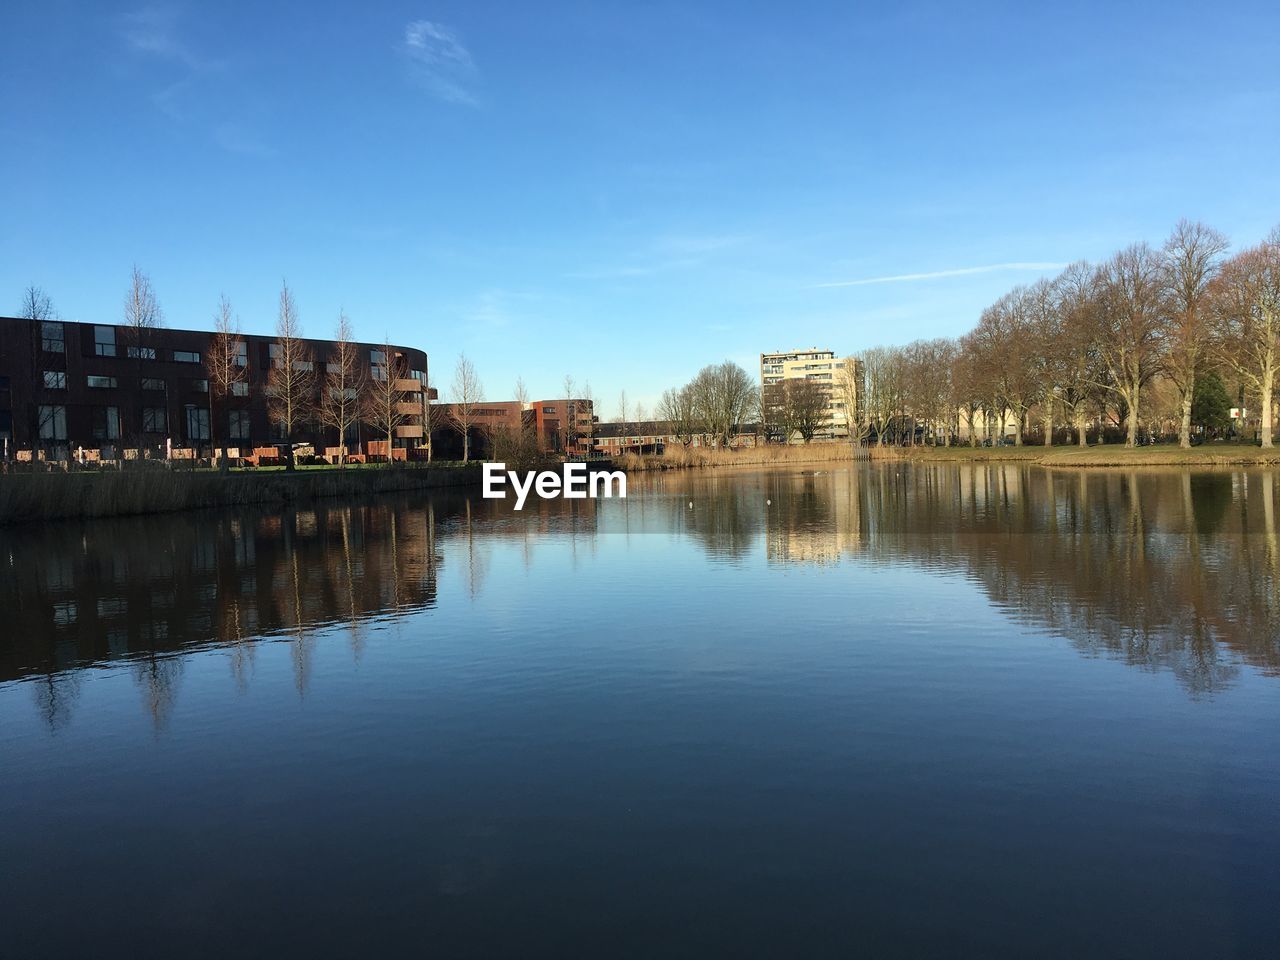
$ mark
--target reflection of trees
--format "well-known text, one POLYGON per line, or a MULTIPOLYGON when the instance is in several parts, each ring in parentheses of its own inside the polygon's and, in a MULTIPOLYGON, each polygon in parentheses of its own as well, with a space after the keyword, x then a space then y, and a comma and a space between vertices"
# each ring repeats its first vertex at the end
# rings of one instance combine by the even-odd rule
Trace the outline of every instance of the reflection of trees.
POLYGON ((151 652, 134 663, 133 670, 134 678, 143 692, 144 703, 157 731, 165 728, 176 704, 177 691, 183 674, 185 661, 177 655, 161 656, 151 652))
POLYGON ((1015 464, 892 465, 836 473, 828 482, 779 480, 773 488, 775 507, 768 515, 770 558, 829 561, 836 556, 857 553, 872 561, 916 563, 931 568, 960 569, 980 583, 993 601, 1021 621, 1062 634, 1085 653, 1115 656, 1138 667, 1172 670, 1191 691, 1212 691, 1231 681, 1240 659, 1269 671, 1280 671, 1280 607, 1277 596, 1274 480, 1269 473, 1187 474, 1176 472, 1054 472, 1015 464))
POLYGON ((41 675, 33 679, 31 687, 38 712, 50 730, 55 732, 63 728, 69 721, 72 709, 80 694, 80 674, 74 670, 41 675))

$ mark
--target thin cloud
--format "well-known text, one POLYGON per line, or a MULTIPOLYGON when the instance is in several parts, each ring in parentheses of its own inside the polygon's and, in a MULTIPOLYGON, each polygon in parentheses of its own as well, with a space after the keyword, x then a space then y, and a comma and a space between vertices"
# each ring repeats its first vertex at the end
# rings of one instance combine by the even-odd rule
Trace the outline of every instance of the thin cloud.
POLYGON ((129 48, 135 53, 180 63, 194 70, 207 70, 218 66, 217 62, 200 57, 180 38, 178 28, 178 10, 172 7, 154 6, 141 9, 124 15, 122 19, 121 36, 129 48))
POLYGON ((1064 269, 1068 264, 1049 262, 1012 262, 928 272, 885 276, 852 280, 828 282, 814 285, 815 288, 849 287, 890 283, 909 282, 1005 271, 1031 271, 1040 272, 1064 269))
POLYGON ((434 97, 446 102, 474 106, 479 104, 473 89, 478 77, 478 72, 470 53, 451 29, 442 24, 424 20, 410 22, 406 27, 401 49, 410 62, 415 77, 434 97))

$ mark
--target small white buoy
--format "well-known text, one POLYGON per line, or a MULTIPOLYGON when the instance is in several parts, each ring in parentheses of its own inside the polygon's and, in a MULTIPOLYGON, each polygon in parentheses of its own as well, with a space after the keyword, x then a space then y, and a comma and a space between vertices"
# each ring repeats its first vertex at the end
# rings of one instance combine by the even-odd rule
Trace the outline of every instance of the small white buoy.
POLYGON ((693 503, 691 500, 688 505, 689 509, 692 509, 694 504, 693 503))
POLYGON ((767 499, 766 501, 766 505, 768 506, 771 505, 771 499, 767 499))

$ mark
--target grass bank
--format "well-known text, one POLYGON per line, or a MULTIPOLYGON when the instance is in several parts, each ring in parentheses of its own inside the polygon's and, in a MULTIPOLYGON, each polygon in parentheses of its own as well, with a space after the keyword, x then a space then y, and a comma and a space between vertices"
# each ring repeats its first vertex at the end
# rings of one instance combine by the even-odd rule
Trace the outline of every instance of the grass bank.
POLYGON ((296 471, 232 472, 157 469, 64 473, 15 473, 0 477, 0 526, 55 520, 136 515, 238 505, 292 503, 330 497, 359 496, 401 490, 477 484, 480 478, 480 465, 436 464, 353 469, 317 468, 296 471))
POLYGON ((756 465, 767 466, 821 462, 848 461, 854 459, 854 450, 848 443, 814 443, 794 446, 771 445, 733 450, 673 447, 660 454, 624 454, 614 459, 615 466, 630 473, 654 470, 695 469, 756 465))
POLYGON ((1249 444, 1228 444, 1212 443, 1184 450, 1175 445, 1158 445, 1130 448, 1117 444, 1095 445, 1084 448, 1076 446, 971 447, 963 446, 871 449, 873 459, 936 461, 998 462, 1020 461, 1061 468, 1178 466, 1280 465, 1280 448, 1268 450, 1249 444))

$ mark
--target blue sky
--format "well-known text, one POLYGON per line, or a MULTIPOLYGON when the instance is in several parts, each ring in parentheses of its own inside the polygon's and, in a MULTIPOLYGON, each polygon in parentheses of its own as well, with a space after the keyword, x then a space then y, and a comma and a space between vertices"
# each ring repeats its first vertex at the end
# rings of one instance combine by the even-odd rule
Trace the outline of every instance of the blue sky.
POLYGON ((967 330, 982 307, 1013 285, 1075 258, 1098 258, 1136 239, 1158 243, 1181 215, 1206 220, 1245 246, 1280 220, 1280 14, 1274 4, 1079 4, 435 3, 126 4, 6 1, 0 15, 0 310, 13 311, 27 283, 44 285, 66 319, 118 322, 129 271, 135 262, 151 275, 171 326, 206 328, 224 291, 249 332, 271 332, 281 277, 293 287, 308 334, 327 337, 344 308, 362 339, 390 338, 427 349, 443 396, 460 350, 476 361, 490 399, 508 397, 519 374, 535 395, 558 395, 565 373, 589 382, 608 416, 621 390, 647 403, 706 363, 730 357, 754 370, 760 350, 821 344, 842 352, 967 330))

